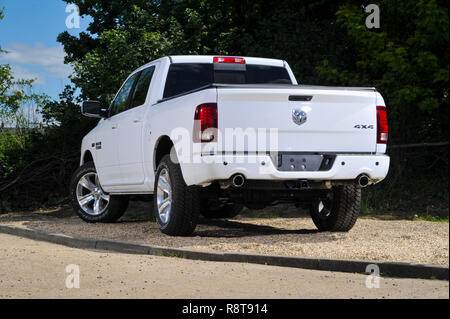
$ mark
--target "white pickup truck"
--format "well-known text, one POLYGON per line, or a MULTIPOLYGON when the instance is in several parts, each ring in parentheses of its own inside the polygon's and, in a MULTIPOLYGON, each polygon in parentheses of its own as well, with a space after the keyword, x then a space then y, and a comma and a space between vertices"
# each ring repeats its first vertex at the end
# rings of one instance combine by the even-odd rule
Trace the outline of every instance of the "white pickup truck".
POLYGON ((243 208, 258 209, 285 202, 309 209, 315 225, 322 231, 348 231, 353 227, 360 211, 361 188, 384 180, 389 168, 389 157, 385 155, 388 135, 386 107, 382 96, 373 88, 308 86, 298 84, 287 62, 273 59, 245 57, 201 56, 168 56, 151 62, 135 70, 125 81, 109 107, 105 108, 95 101, 85 101, 82 106, 83 115, 101 118, 99 123, 82 141, 80 166, 74 174, 71 183, 71 197, 74 209, 83 220, 90 222, 112 222, 121 217, 127 208, 129 195, 138 194, 153 194, 154 212, 160 230, 169 235, 190 235, 195 229, 199 215, 209 218, 230 218, 236 216, 243 208))

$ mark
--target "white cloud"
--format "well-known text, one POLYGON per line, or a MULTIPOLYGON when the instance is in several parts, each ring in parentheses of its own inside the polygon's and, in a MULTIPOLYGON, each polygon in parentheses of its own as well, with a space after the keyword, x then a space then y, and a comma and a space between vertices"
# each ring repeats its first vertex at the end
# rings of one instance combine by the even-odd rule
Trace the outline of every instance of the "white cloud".
POLYGON ((47 47, 41 43, 36 43, 34 46, 27 43, 12 43, 3 48, 9 53, 0 55, 0 62, 12 64, 16 64, 32 66, 39 66, 43 68, 46 74, 46 75, 57 78, 66 79, 72 72, 72 67, 68 65, 64 64, 65 53, 62 46, 51 47, 47 47))
POLYGON ((25 80, 29 80, 33 79, 34 80, 34 84, 42 85, 46 83, 45 77, 41 74, 32 70, 16 65, 12 65, 11 67, 12 73, 16 80, 23 79, 25 80))

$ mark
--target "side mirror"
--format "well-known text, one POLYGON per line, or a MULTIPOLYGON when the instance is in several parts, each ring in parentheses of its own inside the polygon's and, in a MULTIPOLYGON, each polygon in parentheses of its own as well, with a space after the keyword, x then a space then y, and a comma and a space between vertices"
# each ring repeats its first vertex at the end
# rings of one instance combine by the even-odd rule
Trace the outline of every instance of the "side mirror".
POLYGON ((88 117, 102 118, 106 118, 108 114, 108 110, 101 107, 101 106, 100 102, 96 101, 84 101, 82 104, 82 114, 88 117))

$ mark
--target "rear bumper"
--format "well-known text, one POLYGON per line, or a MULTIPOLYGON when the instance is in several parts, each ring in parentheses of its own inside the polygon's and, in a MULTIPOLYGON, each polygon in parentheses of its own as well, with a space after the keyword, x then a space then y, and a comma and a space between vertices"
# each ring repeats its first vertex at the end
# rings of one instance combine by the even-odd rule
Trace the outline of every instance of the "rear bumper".
POLYGON ((324 181, 333 180, 350 180, 355 179, 361 174, 367 174, 373 183, 377 183, 385 178, 389 169, 390 157, 384 154, 368 155, 361 155, 347 154, 343 155, 337 155, 333 165, 328 171, 278 171, 269 155, 223 155, 203 156, 200 163, 181 163, 182 170, 184 179, 188 185, 204 185, 216 180, 227 180, 233 175, 239 173, 243 174, 246 179, 265 180, 295 180, 299 179, 306 180, 324 181))

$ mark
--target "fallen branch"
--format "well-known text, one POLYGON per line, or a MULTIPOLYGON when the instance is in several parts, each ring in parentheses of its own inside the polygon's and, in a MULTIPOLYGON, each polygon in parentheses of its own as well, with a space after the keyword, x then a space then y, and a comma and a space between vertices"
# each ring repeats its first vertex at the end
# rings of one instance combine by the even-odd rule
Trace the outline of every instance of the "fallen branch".
POLYGON ((74 158, 64 158, 53 156, 50 157, 38 159, 32 162, 25 166, 22 170, 15 178, 10 181, 7 181, 2 184, 0 182, 0 193, 14 186, 18 186, 24 184, 31 184, 35 183, 39 185, 43 183, 43 178, 51 176, 54 176, 54 170, 56 165, 59 177, 64 176, 63 170, 64 170, 66 163, 70 162, 74 160, 74 158))

